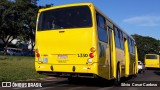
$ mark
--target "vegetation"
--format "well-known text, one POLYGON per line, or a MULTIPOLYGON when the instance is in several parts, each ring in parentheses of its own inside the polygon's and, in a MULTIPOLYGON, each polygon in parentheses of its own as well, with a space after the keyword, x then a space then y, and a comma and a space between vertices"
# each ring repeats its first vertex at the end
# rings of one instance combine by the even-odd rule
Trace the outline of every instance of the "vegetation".
MULTIPOLYGON (((52 3, 51 5, 41 6, 37 6, 36 3, 32 3, 31 1, 33 0, 0 0, 0 42, 2 41, 2 43, 0 43, 0 49, 4 49, 4 54, 6 54, 7 48, 9 46, 15 47, 15 45, 12 45, 11 42, 15 39, 17 39, 26 43, 27 43, 30 41, 31 41, 32 47, 33 50, 35 40, 35 36, 36 20, 37 15, 38 11, 39 8, 43 8, 52 6, 52 3)), ((39 74, 35 72, 34 63, 34 58, 32 57, 14 56, 0 56, 0 82, 4 81, 8 81, 23 80, 36 78, 45 77, 47 76, 39 75, 39 74)))
POLYGON ((34 35, 37 12, 38 12, 38 7, 34 4, 32 4, 30 0, 14 0, 16 1, 10 0, 0 0, 0 38, 4 45, 4 50, 6 54, 6 49, 11 42, 15 39, 19 39, 25 41, 32 41, 32 44, 34 44, 34 35))
MULTIPOLYGON (((35 43, 35 34, 36 22, 38 10, 40 8, 50 7, 54 5, 52 4, 48 4, 45 6, 37 6, 36 3, 32 3, 32 0, 0 0, 0 41, 4 42, 2 43, 4 44, 0 44, 1 45, 0 48, 3 48, 5 53, 3 54, 6 54, 7 47, 9 46, 14 39, 17 39, 26 43, 32 45, 32 50, 33 50, 35 43)), ((39 0, 35 0, 37 1, 39 0)))
POLYGON ((151 37, 145 36, 143 36, 135 34, 136 35, 132 35, 136 42, 138 49, 139 60, 142 61, 144 60, 144 55, 149 53, 156 54, 160 54, 160 40, 157 40, 151 37))
POLYGON ((7 81, 23 80, 32 79, 39 78, 43 78, 48 76, 41 75, 37 73, 36 72, 34 66, 34 57, 30 57, 18 56, 0 56, 0 82, 7 81))

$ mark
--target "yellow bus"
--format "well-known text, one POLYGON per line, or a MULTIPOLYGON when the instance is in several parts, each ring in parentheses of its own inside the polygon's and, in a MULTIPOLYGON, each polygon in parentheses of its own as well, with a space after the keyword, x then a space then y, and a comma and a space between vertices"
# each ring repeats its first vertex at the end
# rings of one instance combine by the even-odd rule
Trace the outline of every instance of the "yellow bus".
POLYGON ((160 58, 158 54, 146 54, 145 57, 145 61, 144 59, 145 63, 145 67, 148 68, 160 68, 160 58))
POLYGON ((137 48, 134 39, 126 33, 112 21, 99 10, 91 3, 78 3, 76 4, 71 4, 51 7, 49 8, 40 9, 38 13, 37 21, 36 34, 35 59, 35 68, 38 73, 42 74, 51 75, 59 77, 68 77, 70 80, 74 77, 101 78, 103 78, 108 80, 115 79, 116 82, 120 82, 120 77, 127 77, 131 75, 135 75, 138 71, 138 61, 137 48))

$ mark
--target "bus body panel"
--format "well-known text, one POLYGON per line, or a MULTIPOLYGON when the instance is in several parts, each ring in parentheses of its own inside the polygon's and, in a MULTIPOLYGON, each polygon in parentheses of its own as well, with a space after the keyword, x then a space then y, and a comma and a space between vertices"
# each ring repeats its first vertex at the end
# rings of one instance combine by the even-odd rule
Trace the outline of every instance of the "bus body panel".
POLYGON ((117 59, 116 57, 117 63, 120 62, 120 67, 121 69, 120 68, 121 74, 121 76, 125 76, 125 66, 126 62, 125 64, 124 51, 122 49, 118 48, 116 48, 116 55, 117 59))
MULTIPOLYGON (((47 31, 37 32, 37 36, 36 43, 38 44, 37 48, 40 52, 41 58, 48 58, 48 63, 53 64, 86 64, 87 59, 88 60, 90 52, 90 49, 93 47, 95 47, 94 42, 93 34, 93 30, 89 28, 85 29, 81 29, 67 30, 53 30, 47 31), (64 33, 61 33, 62 32, 64 33)), ((98 61, 93 61, 96 62, 98 61)))
POLYGON ((116 51, 115 38, 114 34, 115 36, 115 34, 113 30, 112 31, 112 36, 111 41, 112 39, 111 44, 111 50, 112 48, 111 52, 111 56, 112 60, 111 58, 112 63, 111 64, 112 69, 112 73, 114 80, 117 76, 116 77, 117 69, 117 64, 116 51))
POLYGON ((135 74, 139 73, 138 72, 138 56, 137 45, 135 45, 135 74))
MULTIPOLYGON (((40 57, 39 59, 43 60, 47 59, 47 62, 44 61, 43 64, 36 63, 36 66, 41 67, 45 67, 43 68, 36 68, 37 71, 51 71, 50 67, 52 64, 54 68, 54 72, 73 72, 73 70, 72 69, 74 65, 76 67, 76 71, 74 72, 78 72, 83 73, 81 72, 90 73, 97 73, 96 67, 97 65, 93 64, 97 62, 97 55, 95 51, 94 56, 95 57, 91 59, 93 60, 91 64, 87 64, 87 60, 90 58, 89 55, 91 53, 90 49, 93 47, 97 48, 96 47, 94 37, 95 37, 93 33, 94 32, 93 29, 87 28, 87 29, 69 30, 62 30, 66 32, 62 33, 58 33, 61 31, 57 30, 53 31, 48 31, 38 32, 37 34, 37 38, 36 43, 38 44, 37 49, 38 49, 40 53, 40 57)), ((38 61, 38 58, 36 58, 36 61, 38 61)))
POLYGON ((136 67, 135 63, 136 61, 135 54, 131 53, 130 56, 130 62, 129 69, 130 67, 129 72, 130 74, 128 75, 132 75, 135 74, 135 65, 136 67))
POLYGON ((128 43, 128 42, 126 38, 124 39, 124 43, 125 57, 125 75, 126 77, 129 76, 129 72, 130 66, 129 68, 130 62, 130 58, 128 50, 129 52, 128 43))
POLYGON ((147 54, 145 55, 145 67, 147 67, 147 68, 160 68, 160 59, 159 59, 159 55, 156 54, 147 54), (149 56, 149 58, 146 57, 149 56), (156 57, 155 59, 154 57, 156 57), (150 56, 152 56, 150 57, 150 56), (153 57, 153 56, 155 56, 153 57), (153 58, 152 57, 153 57, 153 58))
POLYGON ((110 53, 109 49, 110 45, 107 43, 106 43, 99 41, 99 51, 98 49, 99 53, 98 66, 98 71, 100 72, 97 74, 104 78, 109 80, 110 78, 110 65, 111 67, 110 60, 110 53))

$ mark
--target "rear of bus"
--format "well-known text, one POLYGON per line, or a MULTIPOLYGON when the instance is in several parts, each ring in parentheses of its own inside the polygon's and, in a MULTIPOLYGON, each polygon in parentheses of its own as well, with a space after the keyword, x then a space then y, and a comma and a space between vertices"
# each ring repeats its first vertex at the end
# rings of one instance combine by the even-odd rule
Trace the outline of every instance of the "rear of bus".
POLYGON ((83 3, 85 4, 72 4, 68 5, 56 6, 49 8, 39 10, 37 21, 36 39, 35 54, 35 67, 37 72, 41 74, 66 77, 75 76, 83 76, 81 77, 88 76, 86 77, 95 76, 95 74, 97 74, 97 39, 95 27, 94 14, 94 7, 92 4, 88 3, 83 3))
POLYGON ((145 67, 148 68, 160 68, 160 62, 159 55, 155 54, 146 54, 145 57, 145 67))

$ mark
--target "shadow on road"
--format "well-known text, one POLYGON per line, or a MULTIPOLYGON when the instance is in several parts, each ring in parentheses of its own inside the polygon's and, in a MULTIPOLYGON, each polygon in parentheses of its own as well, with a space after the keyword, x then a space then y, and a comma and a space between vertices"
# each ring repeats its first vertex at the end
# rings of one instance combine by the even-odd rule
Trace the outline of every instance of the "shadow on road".
MULTIPOLYGON (((72 86, 76 86, 79 85, 77 86, 81 85, 80 86, 95 87, 111 87, 115 86, 115 81, 114 80, 110 80, 98 79, 84 78, 76 78, 67 80, 59 82, 55 83, 57 84, 68 84, 72 86)), ((121 78, 121 82, 127 82, 127 81, 132 79, 136 77, 129 77, 127 78, 121 78)))
POLYGON ((71 84, 76 85, 88 86, 93 87, 95 86, 96 87, 110 87, 114 85, 114 80, 109 80, 95 79, 90 79, 86 78, 88 79, 80 78, 75 79, 77 80, 71 80, 67 81, 71 84))
POLYGON ((157 75, 160 75, 160 70, 157 70, 153 72, 157 75))
POLYGON ((146 70, 160 70, 160 68, 146 68, 146 70))

